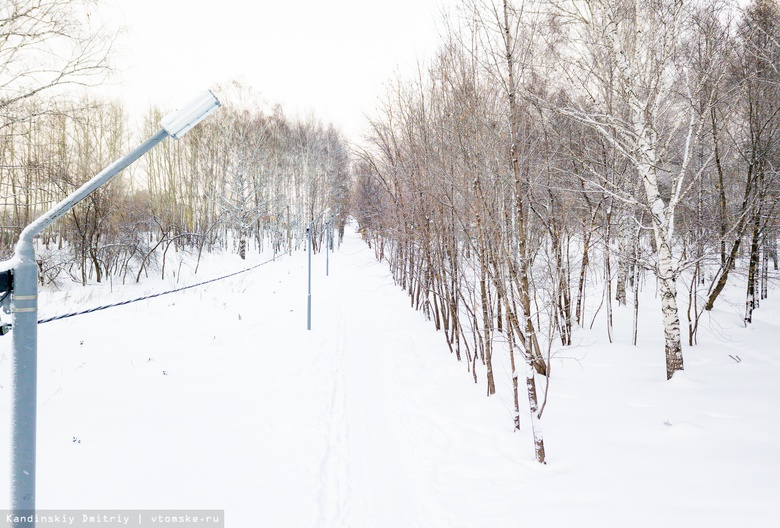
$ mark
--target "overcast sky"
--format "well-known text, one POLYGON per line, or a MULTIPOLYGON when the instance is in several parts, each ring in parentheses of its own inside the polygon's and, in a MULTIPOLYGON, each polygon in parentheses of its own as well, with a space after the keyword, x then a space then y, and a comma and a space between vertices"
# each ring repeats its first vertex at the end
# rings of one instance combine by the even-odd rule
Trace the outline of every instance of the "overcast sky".
POLYGON ((454 0, 403 0, 383 1, 361 0, 261 0, 254 2, 243 0, 107 0, 106 15, 126 30, 119 40, 120 71, 114 89, 133 112, 140 112, 153 103, 164 109, 172 109, 208 87, 235 79, 241 80, 261 94, 269 104, 279 102, 290 116, 311 112, 324 121, 332 121, 353 139, 362 131, 365 113, 371 112, 387 81, 399 71, 408 73, 414 69, 416 61, 430 58, 439 41, 441 8, 454 0))

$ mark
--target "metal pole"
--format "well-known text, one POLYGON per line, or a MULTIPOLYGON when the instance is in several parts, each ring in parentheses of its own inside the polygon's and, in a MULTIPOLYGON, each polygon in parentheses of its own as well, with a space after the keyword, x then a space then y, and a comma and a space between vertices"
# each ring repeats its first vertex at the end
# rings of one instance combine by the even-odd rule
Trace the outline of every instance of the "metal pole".
MULTIPOLYGON (((33 238, 59 218, 68 212, 71 208, 136 160, 169 134, 163 129, 127 155, 105 169, 25 228, 21 234, 15 250, 13 273, 12 302, 13 322, 13 352, 12 367, 13 371, 12 406, 12 508, 17 519, 35 512, 37 401, 37 323, 38 273, 33 238)), ((12 525, 18 528, 33 528, 35 523, 20 522, 12 525)))
POLYGON ((308 248, 308 287, 307 310, 307 329, 311 331, 311 264, 313 227, 315 223, 319 222, 322 217, 325 213, 323 212, 308 224, 307 230, 308 248))
POLYGON ((308 243, 308 285, 307 308, 307 330, 311 330, 311 275, 312 235, 312 223, 310 223, 307 229, 308 243))
POLYGON ((12 371, 13 386, 12 392, 12 509, 16 518, 33 513, 35 509, 36 459, 37 385, 37 267, 32 240, 22 239, 17 246, 15 255, 19 262, 14 269, 13 306, 13 330, 12 343, 13 348, 12 371))

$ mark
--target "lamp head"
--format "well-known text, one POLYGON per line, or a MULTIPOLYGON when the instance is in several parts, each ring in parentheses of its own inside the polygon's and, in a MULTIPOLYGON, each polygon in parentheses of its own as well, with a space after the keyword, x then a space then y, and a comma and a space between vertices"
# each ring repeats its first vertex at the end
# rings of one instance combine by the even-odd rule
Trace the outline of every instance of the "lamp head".
POLYGON ((221 105, 219 101, 209 89, 188 104, 181 108, 163 117, 160 124, 167 133, 174 138, 178 139, 209 115, 221 105))

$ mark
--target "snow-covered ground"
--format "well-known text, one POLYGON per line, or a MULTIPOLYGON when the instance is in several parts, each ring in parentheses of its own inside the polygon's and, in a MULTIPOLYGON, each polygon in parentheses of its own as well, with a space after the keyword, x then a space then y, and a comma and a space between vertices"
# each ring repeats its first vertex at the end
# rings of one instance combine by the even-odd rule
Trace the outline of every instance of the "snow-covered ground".
MULTIPOLYGON (((666 382, 657 310, 643 311, 641 347, 630 346, 631 308, 615 312, 615 344, 607 344, 598 319, 593 330, 576 330, 576 346, 556 352, 548 404, 542 420, 549 464, 535 463, 527 414, 520 433, 513 433, 509 373, 499 357, 496 397, 486 398, 483 371, 476 386, 463 363, 457 362, 432 324, 410 308, 408 297, 392 283, 388 270, 351 230, 342 246, 330 259, 330 275, 325 277, 325 254, 314 255, 312 330, 306 331, 306 252, 300 251, 233 278, 167 296, 39 326, 38 508, 45 509, 224 509, 227 527, 655 527, 771 527, 780 524, 780 302, 765 300, 750 328, 741 327, 741 292, 735 291, 734 306, 722 300, 712 316, 705 315, 699 347, 685 348, 685 371, 666 382)), ((71 284, 59 292, 41 292, 41 318, 174 287, 174 276, 132 284, 84 288, 71 284)), ((233 255, 207 259, 195 277, 186 262, 178 271, 181 286, 264 261, 268 256, 252 255, 247 264, 233 255)), ((10 414, 10 337, 0 339, 0 414, 10 414)), ((9 420, 0 423, 0 475, 9 475, 9 420)), ((9 480, 0 477, 0 509, 9 507, 9 480)), ((642 305, 654 302, 648 290, 642 305)))

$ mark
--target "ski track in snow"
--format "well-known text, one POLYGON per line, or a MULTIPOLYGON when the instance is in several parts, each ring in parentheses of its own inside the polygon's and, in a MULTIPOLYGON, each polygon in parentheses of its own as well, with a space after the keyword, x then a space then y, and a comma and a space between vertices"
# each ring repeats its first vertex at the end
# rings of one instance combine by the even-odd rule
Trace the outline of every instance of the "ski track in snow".
POLYGON ((332 371, 329 408, 327 414, 326 435, 326 449, 322 462, 320 475, 322 488, 320 496, 320 526, 345 526, 349 511, 349 500, 352 492, 350 484, 350 466, 347 454, 350 448, 348 414, 346 395, 346 386, 344 378, 344 361, 345 347, 344 308, 342 303, 338 310, 339 316, 337 320, 336 339, 335 345, 329 347, 327 343, 322 343, 322 351, 326 356, 332 353, 334 357, 328 361, 323 361, 320 367, 324 372, 332 371))
MULTIPOLYGON (((765 300, 752 329, 741 329, 724 300, 716 332, 703 333, 700 347, 686 349, 686 370, 667 383, 652 308, 639 330, 649 345, 629 347, 626 311, 616 310, 615 345, 602 344, 598 332, 577 331, 581 345, 560 351, 553 359, 554 376, 543 424, 549 464, 543 467, 534 462, 525 394, 521 393, 521 433, 513 433, 509 374, 506 353, 497 347, 494 359, 498 394, 485 398, 484 368, 478 365, 480 384, 473 384, 465 361, 457 362, 432 324, 410 308, 409 297, 393 284, 387 266, 349 229, 343 244, 330 258, 330 276, 326 278, 324 253, 313 257, 312 331, 306 331, 306 260, 304 250, 228 281, 166 297, 40 326, 39 335, 38 508, 225 509, 227 527, 275 526, 296 528, 513 527, 529 524, 547 527, 775 527, 780 489, 778 360, 774 344, 780 312, 765 300)), ((41 294, 42 317, 167 288, 178 281, 171 278, 115 288, 115 293, 77 287, 41 294)), ((10 414, 10 339, 0 340, 0 414, 10 414)), ((225 256, 203 264, 196 281, 254 264, 225 256)), ((8 475, 10 423, 0 425, 0 474, 8 475)), ((9 481, 0 478, 0 509, 8 507, 9 481)))
POLYGON ((394 391, 403 386, 401 371, 409 369, 406 356, 416 354, 412 340, 405 335, 386 312, 387 306, 382 304, 366 305, 361 301, 367 295, 381 295, 383 291, 393 291, 389 285, 378 288, 370 279, 372 268, 361 269, 348 260, 339 274, 351 277, 353 284, 349 289, 331 288, 332 283, 324 283, 320 297, 336 302, 338 307, 329 314, 323 303, 318 325, 335 326, 335 344, 323 343, 323 350, 333 349, 334 359, 327 363, 333 372, 328 444, 322 477, 324 481, 322 526, 418 526, 422 519, 430 519, 422 511, 421 499, 426 495, 418 488, 427 481, 419 470, 421 464, 416 455, 419 449, 414 449, 414 439, 419 436, 408 419, 409 400, 404 393, 394 391), (376 338, 377 325, 386 325, 392 330, 376 338), (387 383, 387 378, 393 379, 397 383, 387 383))

